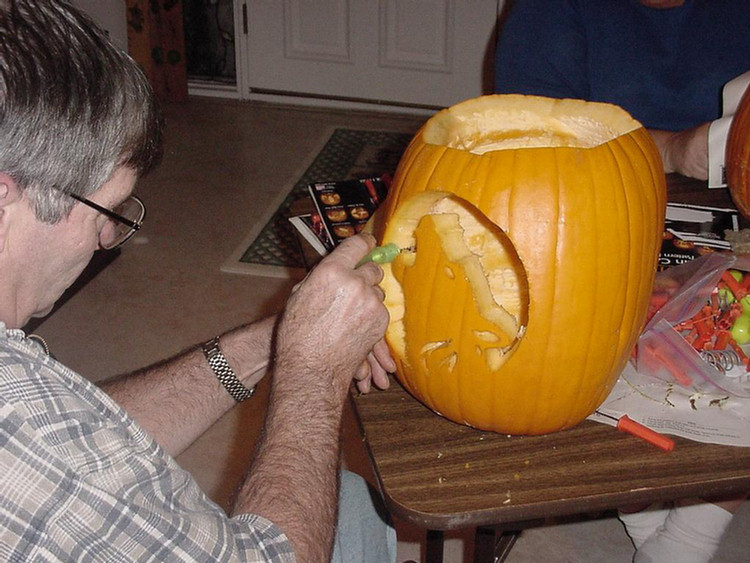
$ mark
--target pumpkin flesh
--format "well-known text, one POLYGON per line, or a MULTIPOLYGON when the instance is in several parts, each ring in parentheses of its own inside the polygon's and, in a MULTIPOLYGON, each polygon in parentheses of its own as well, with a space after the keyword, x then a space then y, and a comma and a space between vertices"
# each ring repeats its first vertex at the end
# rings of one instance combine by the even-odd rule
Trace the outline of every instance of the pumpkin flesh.
POLYGON ((610 105, 520 96, 491 96, 465 102, 434 116, 413 139, 400 164, 383 211, 384 222, 375 230, 382 244, 396 242, 401 248, 416 247, 416 253, 402 253, 392 264, 384 266, 383 286, 391 318, 386 337, 398 366, 397 377, 412 394, 436 411, 457 422, 509 434, 541 434, 578 424, 604 400, 627 360, 645 319, 663 227, 665 200, 664 178, 658 153, 646 131, 623 111, 610 105))

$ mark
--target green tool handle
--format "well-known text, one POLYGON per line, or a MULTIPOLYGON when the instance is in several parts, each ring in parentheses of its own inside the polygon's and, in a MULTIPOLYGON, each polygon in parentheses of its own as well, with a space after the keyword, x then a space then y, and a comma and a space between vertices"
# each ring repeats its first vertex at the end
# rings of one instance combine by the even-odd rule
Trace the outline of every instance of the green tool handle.
POLYGON ((386 245, 375 247, 358 263, 356 267, 359 267, 369 262, 374 262, 380 264, 393 262, 392 261, 400 254, 401 250, 395 243, 390 243, 386 245))

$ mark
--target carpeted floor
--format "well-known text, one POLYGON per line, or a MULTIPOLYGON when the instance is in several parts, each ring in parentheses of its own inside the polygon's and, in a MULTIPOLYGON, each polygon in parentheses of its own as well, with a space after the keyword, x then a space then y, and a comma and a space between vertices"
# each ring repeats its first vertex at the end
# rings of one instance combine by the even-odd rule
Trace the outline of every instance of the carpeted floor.
MULTIPOLYGON (((342 128, 413 133, 424 119, 390 115, 295 108, 195 98, 187 103, 167 106, 167 149, 163 165, 137 188, 149 211, 144 228, 118 257, 36 330, 47 340, 58 358, 94 382, 151 363, 230 328, 279 309, 294 281, 224 273, 219 268, 285 187, 294 182, 327 130, 342 128)), ((261 422, 268 386, 261 384, 258 394, 222 419, 177 460, 194 475, 210 496, 223 506, 245 471, 261 422)), ((535 527, 524 532, 507 559, 508 563, 629 563, 633 551, 620 524, 614 518, 592 515, 581 520, 535 527)), ((721 549, 719 563, 747 563, 750 550, 750 503, 745 503, 721 549)), ((347 413, 344 447, 346 465, 372 479, 361 438, 351 414, 347 413)), ((399 524, 399 562, 419 559, 422 530, 399 524)), ((470 562, 471 530, 449 535, 445 563, 470 562)))

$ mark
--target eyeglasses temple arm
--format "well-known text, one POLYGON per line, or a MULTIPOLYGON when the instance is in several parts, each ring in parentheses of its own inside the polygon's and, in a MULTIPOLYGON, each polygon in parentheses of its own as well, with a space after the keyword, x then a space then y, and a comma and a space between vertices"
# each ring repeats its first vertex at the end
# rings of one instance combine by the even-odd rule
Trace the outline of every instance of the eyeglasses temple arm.
POLYGON ((110 218, 120 222, 135 230, 140 230, 141 225, 110 210, 104 207, 99 205, 92 201, 72 193, 68 193, 69 196, 78 201, 96 210, 110 218))

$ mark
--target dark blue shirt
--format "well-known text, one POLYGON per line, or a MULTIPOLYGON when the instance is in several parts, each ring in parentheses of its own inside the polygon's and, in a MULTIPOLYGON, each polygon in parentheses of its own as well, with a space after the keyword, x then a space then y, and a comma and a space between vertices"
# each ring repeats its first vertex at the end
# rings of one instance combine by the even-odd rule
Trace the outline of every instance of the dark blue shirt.
POLYGON ((620 105, 648 128, 671 130, 682 130, 721 117, 721 89, 725 83, 750 69, 750 0, 688 0, 680 7, 661 9, 645 7, 637 0, 516 0, 499 37, 495 65, 495 90, 499 93, 520 93, 608 102, 620 105))

